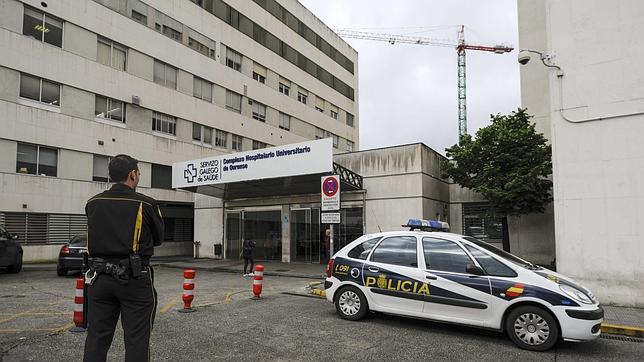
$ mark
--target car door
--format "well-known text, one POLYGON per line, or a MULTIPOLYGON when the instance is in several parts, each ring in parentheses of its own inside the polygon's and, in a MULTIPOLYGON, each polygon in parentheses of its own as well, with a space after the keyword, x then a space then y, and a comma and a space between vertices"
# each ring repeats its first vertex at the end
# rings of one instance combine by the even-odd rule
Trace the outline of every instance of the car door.
POLYGON ((470 274, 465 271, 468 264, 478 265, 459 243, 437 237, 424 236, 421 241, 425 268, 424 274, 430 283, 430 295, 426 297, 423 307, 423 314, 430 318, 454 322, 486 326, 491 319, 494 306, 494 302, 491 292, 490 282, 487 276, 470 274))
POLYGON ((390 236, 383 238, 373 251, 363 269, 364 285, 370 295, 371 300, 377 305, 373 309, 396 312, 406 314, 414 314, 418 315, 422 314, 424 292, 429 290, 423 279, 423 272, 419 267, 419 251, 418 240, 416 236, 402 235, 400 236, 390 236))

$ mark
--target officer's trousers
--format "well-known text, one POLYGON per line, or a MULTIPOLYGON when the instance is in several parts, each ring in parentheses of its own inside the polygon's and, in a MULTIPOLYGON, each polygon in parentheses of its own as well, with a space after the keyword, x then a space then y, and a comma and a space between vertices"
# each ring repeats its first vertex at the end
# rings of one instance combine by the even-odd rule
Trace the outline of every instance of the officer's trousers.
POLYGON ((125 361, 149 361, 150 357, 149 344, 157 306, 157 294, 153 284, 153 272, 151 267, 145 267, 141 279, 135 279, 131 278, 124 284, 111 275, 102 274, 97 277, 92 285, 88 287, 88 328, 84 352, 84 361, 105 361, 109 349, 111 345, 117 322, 120 314, 122 327, 124 332, 125 361))

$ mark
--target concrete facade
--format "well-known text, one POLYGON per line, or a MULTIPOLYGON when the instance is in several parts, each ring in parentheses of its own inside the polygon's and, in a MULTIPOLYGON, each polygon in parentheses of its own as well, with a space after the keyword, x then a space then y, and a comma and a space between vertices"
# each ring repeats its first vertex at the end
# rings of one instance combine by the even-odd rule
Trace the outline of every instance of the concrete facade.
MULTIPOLYGON (((334 152, 345 152, 348 140, 359 149, 358 74, 358 54, 296 0, 280 1, 281 5, 355 65, 351 73, 253 1, 225 0, 226 4, 263 28, 355 91, 353 100, 295 65, 191 1, 151 0, 66 0, 60 1, 0 0, 0 166, 0 213, 83 214, 86 199, 108 187, 107 183, 92 181, 97 173, 93 168, 95 157, 127 153, 140 160, 141 191, 168 204, 193 205, 198 209, 205 198, 159 186, 158 169, 177 161, 233 152, 232 135, 241 136, 242 150, 252 150, 255 141, 269 145, 289 144, 317 138, 317 128, 339 137, 340 141, 334 152), (18 145, 35 145, 56 150, 56 176, 17 174, 18 145), (26 8, 63 21, 61 47, 22 33, 26 8), (47 104, 20 95, 25 75, 59 84, 60 98, 56 104, 47 104), (96 116, 99 97, 125 103, 125 121, 121 122, 96 116), (343 118, 333 119, 329 111, 317 112, 313 102, 315 94, 354 118, 352 127, 343 118), (153 131, 153 115, 161 113, 176 120, 176 131, 167 133, 153 131), (226 44, 232 44, 242 57, 241 72, 226 66, 226 44), (202 100, 194 94, 196 77, 212 83, 212 100, 202 100), (251 118, 250 100, 264 103, 271 118, 264 123, 251 118), (242 95, 242 113, 226 109, 226 89, 242 95), (167 65, 165 77, 176 68, 176 86, 170 81, 161 85, 154 70, 160 61, 167 65), (261 63, 268 73, 265 85, 252 78, 252 69, 255 62, 261 63), (211 130, 211 142, 193 139, 194 123, 211 130), (293 91, 288 97, 279 92, 279 76, 290 80, 293 91), (279 111, 291 116, 291 130, 279 128, 279 111), (110 65, 101 60, 101 46, 107 42, 111 48, 110 65), (297 100, 298 85, 309 92, 309 101, 306 105, 297 100), (115 49, 125 48, 124 69, 119 69, 115 49), (181 33, 178 40, 164 34, 165 25, 181 33), (137 14, 148 17, 141 23, 131 17, 137 14), (217 134, 226 136, 219 146, 215 140, 217 134), (195 47, 195 41, 208 49, 195 47)), ((25 261, 55 260, 59 246, 34 243, 25 248, 25 261)), ((170 243, 156 253, 190 253, 193 243, 170 243)), ((216 237, 199 229, 201 223, 195 223, 194 240, 216 237)), ((224 214, 206 216, 208 222, 220 223, 224 214)), ((203 219, 204 215, 195 212, 196 221, 203 219)), ((208 205, 221 201, 207 200, 208 205)))
POLYGON ((519 2, 519 31, 521 48, 529 48, 554 55, 553 62, 562 68, 564 76, 560 77, 541 65, 535 54, 530 64, 521 70, 523 106, 535 114, 538 127, 548 130, 553 148, 554 217, 557 269, 592 289, 602 303, 644 307, 644 261, 640 256, 644 251, 644 232, 640 227, 644 222, 644 143, 640 138, 644 131, 644 70, 637 65, 644 60, 644 45, 635 39, 641 32, 641 25, 644 21, 644 4, 635 0, 608 2, 593 0, 581 3, 549 0, 519 2))

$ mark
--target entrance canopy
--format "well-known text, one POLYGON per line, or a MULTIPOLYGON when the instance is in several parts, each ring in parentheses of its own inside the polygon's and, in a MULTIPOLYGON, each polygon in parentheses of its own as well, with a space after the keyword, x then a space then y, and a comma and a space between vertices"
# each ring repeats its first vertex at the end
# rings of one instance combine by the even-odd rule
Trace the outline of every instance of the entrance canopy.
POLYGON ((183 189, 228 200, 233 199, 293 195, 319 193, 321 186, 321 177, 330 174, 339 174, 341 182, 341 190, 362 190, 362 177, 351 171, 333 162, 332 139, 324 139, 239 153, 222 155, 175 163, 172 166, 172 188, 183 189))

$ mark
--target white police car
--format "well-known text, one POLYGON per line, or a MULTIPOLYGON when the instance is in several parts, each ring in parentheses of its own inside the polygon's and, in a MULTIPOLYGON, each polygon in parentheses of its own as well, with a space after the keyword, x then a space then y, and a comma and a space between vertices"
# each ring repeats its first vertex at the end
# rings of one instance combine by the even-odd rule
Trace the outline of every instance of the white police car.
POLYGON ((604 312, 591 292, 557 273, 534 265, 487 243, 471 237, 444 232, 429 232, 421 230, 445 230, 449 225, 440 222, 410 219, 407 225, 411 231, 384 232, 362 236, 337 252, 329 261, 325 286, 327 300, 334 303, 340 316, 349 320, 360 320, 370 311, 374 311, 504 331, 515 344, 524 349, 542 351, 549 349, 559 340, 584 341, 598 338, 604 312))

